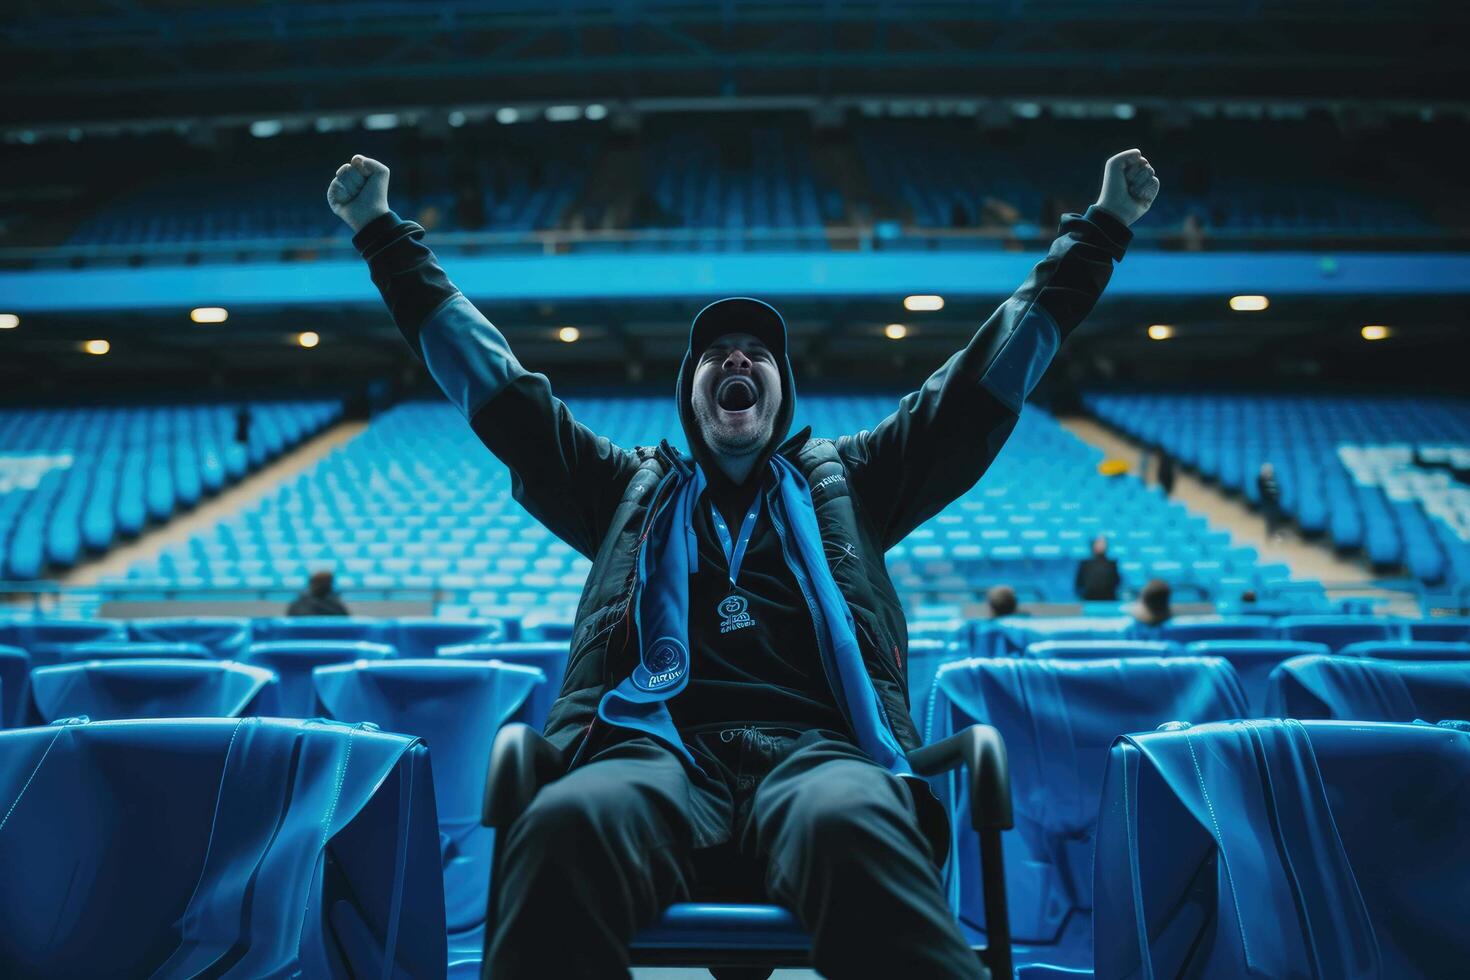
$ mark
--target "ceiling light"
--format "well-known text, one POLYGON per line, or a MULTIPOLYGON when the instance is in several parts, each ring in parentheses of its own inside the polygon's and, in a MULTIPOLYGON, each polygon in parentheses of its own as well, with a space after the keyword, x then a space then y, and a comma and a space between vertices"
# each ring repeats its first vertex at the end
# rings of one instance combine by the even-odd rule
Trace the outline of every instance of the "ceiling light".
POLYGON ((306 331, 297 335, 296 340, 299 345, 304 348, 315 348, 320 342, 320 337, 318 333, 311 331, 306 331))
POLYGON ((110 342, 104 339, 94 339, 86 341, 83 345, 83 349, 86 353, 99 356, 107 354, 110 350, 110 342))
POLYGON ((1232 297, 1229 301, 1229 308, 1235 311, 1265 311, 1269 305, 1268 297, 1261 295, 1239 295, 1232 297))
POLYGON ((18 315, 11 313, 0 314, 0 329, 14 329, 20 325, 20 319, 18 315))
POLYGON ((909 311, 937 311, 942 309, 944 305, 943 297, 936 295, 912 295, 905 298, 903 302, 905 309, 909 311))
POLYGON ((1379 325, 1366 325, 1362 327, 1360 332, 1363 339, 1367 341, 1376 341, 1385 339, 1389 336, 1391 331, 1387 326, 1379 325))
POLYGON ((1147 332, 1150 339, 1158 341, 1167 340, 1174 336, 1174 327, 1162 324, 1155 324, 1148 327, 1147 332))
POLYGON ((218 307, 202 307, 191 310, 190 319, 196 323, 221 323, 227 321, 228 313, 226 309, 218 307))
POLYGON ((580 330, 574 326, 564 326, 558 332, 558 337, 562 342, 569 343, 577 342, 581 335, 580 330))
POLYGON ((899 323, 892 323, 884 326, 884 335, 891 340, 901 340, 907 336, 908 330, 906 325, 899 323))

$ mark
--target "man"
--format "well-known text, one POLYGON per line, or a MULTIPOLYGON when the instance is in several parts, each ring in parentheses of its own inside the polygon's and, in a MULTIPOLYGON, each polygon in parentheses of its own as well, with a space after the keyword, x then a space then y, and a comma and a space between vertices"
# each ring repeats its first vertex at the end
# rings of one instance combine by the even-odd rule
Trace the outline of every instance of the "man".
POLYGON ((1018 598, 1013 587, 1004 584, 994 586, 987 591, 986 597, 988 610, 990 618, 995 619, 1008 616, 1019 615, 1018 598))
POLYGON ((1279 484, 1276 480, 1273 463, 1263 462, 1259 469, 1257 479, 1257 490, 1265 522, 1267 540, 1275 542, 1284 536, 1283 529, 1286 522, 1285 515, 1280 503, 1280 493, 1279 484))
POLYGON ((334 574, 328 570, 319 570, 311 574, 307 589, 293 600, 287 611, 287 616, 348 616, 348 610, 341 598, 334 591, 334 574))
POLYGON ((1092 543, 1092 556, 1079 563, 1074 585, 1076 593, 1083 601, 1116 601, 1120 578, 1117 563, 1107 555, 1108 543, 1106 536, 1099 535, 1092 543))
POLYGON ((513 494, 538 520, 591 560, 562 687, 544 734, 566 756, 568 772, 539 793, 524 816, 505 833, 494 930, 487 936, 486 975, 498 978, 627 976, 627 942, 668 904, 692 896, 767 899, 790 907, 812 933, 814 967, 827 977, 975 977, 980 969, 947 908, 937 871, 949 844, 944 814, 904 757, 921 743, 906 704, 906 626, 883 553, 975 483, 999 451, 1058 344, 1091 310, 1159 187, 1153 169, 1136 149, 1108 159, 1099 201, 1084 215, 1068 215, 1049 254, 969 342, 875 429, 833 440, 787 435, 796 397, 783 320, 771 306, 743 297, 715 302, 697 314, 676 383, 676 401, 691 455, 671 447, 621 449, 577 423, 543 377, 523 369, 501 334, 455 289, 422 241, 423 229, 387 209, 388 168, 358 155, 340 168, 328 191, 404 336, 480 438, 511 469, 513 494))

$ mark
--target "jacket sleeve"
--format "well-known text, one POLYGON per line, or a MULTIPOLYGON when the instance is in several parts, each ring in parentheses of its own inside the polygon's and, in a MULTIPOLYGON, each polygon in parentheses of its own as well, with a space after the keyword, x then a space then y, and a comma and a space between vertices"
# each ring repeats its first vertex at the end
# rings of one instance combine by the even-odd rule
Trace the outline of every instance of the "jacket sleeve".
POLYGON ((513 494, 529 513, 583 555, 595 556, 628 480, 637 468, 636 454, 620 448, 577 422, 562 401, 554 396, 546 376, 523 369, 505 338, 449 280, 430 249, 422 243, 425 229, 390 212, 365 225, 353 239, 402 334, 451 402, 463 412, 477 436, 511 470, 513 494))
POLYGON ((874 428, 838 440, 852 490, 878 528, 886 550, 972 487, 1001 449, 1015 425, 1024 401, 1041 377, 1062 342, 1093 308, 1133 235, 1126 224, 1094 206, 1083 215, 1064 215, 1057 240, 1018 290, 985 321, 966 346, 948 359, 918 390, 904 397, 896 411, 874 428))

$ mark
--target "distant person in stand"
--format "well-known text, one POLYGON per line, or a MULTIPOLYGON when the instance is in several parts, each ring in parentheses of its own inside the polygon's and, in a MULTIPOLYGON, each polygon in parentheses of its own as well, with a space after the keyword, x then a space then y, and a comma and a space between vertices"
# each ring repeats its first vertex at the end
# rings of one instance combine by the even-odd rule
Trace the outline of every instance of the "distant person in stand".
POLYGON ((995 619, 1008 616, 1023 615, 1019 610, 1018 600, 1014 588, 1008 585, 997 585, 988 590, 986 597, 990 618, 995 619))
POLYGON ((249 443, 252 420, 252 413, 249 405, 243 404, 238 407, 235 416, 235 442, 245 446, 249 443))
POLYGON ((1171 587, 1167 581, 1160 579, 1152 579, 1145 584, 1137 602, 1130 611, 1135 620, 1128 630, 1130 637, 1148 639, 1155 638, 1160 635, 1160 628, 1172 617, 1171 600, 1171 587))
POLYGON ((1257 479, 1257 486, 1262 512, 1265 520, 1267 537, 1271 540, 1279 540, 1284 534, 1285 516, 1280 505, 1280 488, 1275 476, 1274 467, 1269 461, 1261 465, 1257 479))
POLYGON ((343 601, 334 591, 334 574, 326 569, 311 573, 307 589, 291 602, 287 612, 287 616, 348 616, 349 612, 343 601))
POLYGON ((1075 587, 1076 594, 1084 601, 1116 601, 1120 578, 1117 563, 1107 555, 1108 543, 1106 536, 1099 535, 1092 543, 1092 556, 1080 563, 1076 574, 1075 587))
POLYGON ((1166 451, 1160 450, 1158 466, 1156 473, 1157 482, 1166 497, 1171 496, 1175 481, 1175 465, 1172 456, 1166 451))

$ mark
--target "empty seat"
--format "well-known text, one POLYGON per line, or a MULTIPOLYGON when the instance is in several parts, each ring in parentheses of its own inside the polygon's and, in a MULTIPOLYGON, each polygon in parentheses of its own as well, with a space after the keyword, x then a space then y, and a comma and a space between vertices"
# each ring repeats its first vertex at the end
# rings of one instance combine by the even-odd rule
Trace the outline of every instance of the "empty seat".
POLYGON ((134 641, 161 642, 190 642, 204 645, 217 659, 238 659, 251 641, 251 625, 249 619, 233 617, 179 617, 167 618, 135 619, 127 623, 128 637, 134 641))
POLYGON ((18 647, 27 651, 34 666, 44 666, 57 663, 61 646, 97 640, 126 640, 126 631, 121 623, 103 620, 72 621, 68 620, 21 620, 0 624, 0 645, 18 647))
POLYGON ((998 656, 1019 655, 1031 644, 1048 640, 1089 640, 1122 639, 1135 620, 1126 616, 1093 616, 1048 618, 1038 617, 1009 617, 977 623, 971 643, 972 654, 998 656))
POLYGON ((1281 636, 1286 639, 1325 643, 1334 651, 1354 642, 1399 640, 1405 637, 1406 630, 1403 621, 1366 616, 1287 616, 1276 621, 1281 636))
POLYGON ((1276 637, 1277 631, 1272 618, 1263 616, 1219 617, 1215 616, 1173 617, 1161 626, 1161 638, 1182 644, 1210 640, 1270 639, 1276 637))
POLYGON ((531 693, 526 708, 526 722, 539 730, 544 724, 550 709, 561 687, 569 655, 569 644, 565 642, 526 642, 483 644, 465 644, 441 647, 437 656, 448 659, 493 660, 539 669, 547 679, 546 684, 536 686, 531 693))
POLYGON ((1470 642, 1470 618, 1447 618, 1408 622, 1407 626, 1411 639, 1418 641, 1470 642))
POLYGON ((415 740, 337 723, 249 719, 70 724, 0 732, 0 923, 0 976, 305 976, 333 978, 388 975, 382 964, 393 949, 394 976, 443 977, 447 957, 426 748, 415 740))
POLYGON ((90 660, 149 659, 213 659, 209 650, 200 644, 189 642, 94 641, 74 644, 58 645, 58 662, 69 663, 90 660))
POLYGON ((491 745, 500 726, 510 721, 526 721, 534 688, 547 685, 545 675, 538 669, 510 664, 460 660, 408 659, 346 664, 317 668, 313 677, 318 700, 333 719, 372 722, 382 729, 422 737, 430 748, 436 774, 434 785, 440 829, 449 841, 443 852, 444 890, 449 932, 462 934, 483 928, 494 832, 479 825, 491 745))
POLYGON ((1183 653, 1178 644, 1159 640, 1119 640, 1053 640, 1034 643, 1026 648, 1026 656, 1043 659, 1096 659, 1138 657, 1167 657, 1183 653))
POLYGON ((1266 696, 1269 675, 1280 663, 1293 657, 1330 654, 1330 649, 1326 644, 1283 640, 1214 640, 1191 643, 1185 650, 1189 655, 1221 657, 1229 661, 1236 670, 1246 694, 1249 712, 1245 717, 1262 717, 1266 710, 1266 696))
POLYGON ((1343 656, 1369 657, 1383 659, 1410 660, 1470 660, 1470 642, 1457 642, 1413 640, 1385 642, 1373 641, 1353 643, 1342 648, 1338 653, 1343 656))
POLYGON ((30 713, 33 720, 43 723, 83 716, 96 720, 198 717, 232 718, 247 713, 257 695, 277 681, 273 671, 226 661, 128 659, 77 663, 37 668, 31 672, 30 713))
POLYGON ((1266 707, 1267 715, 1286 718, 1410 722, 1415 721, 1470 720, 1470 661, 1420 662, 1325 656, 1292 658, 1277 667, 1270 676, 1266 707))
POLYGON ((393 642, 385 633, 391 624, 380 620, 364 618, 328 616, 314 617, 302 616, 257 619, 252 622, 252 641, 257 642, 269 642, 283 640, 344 640, 374 642, 393 642))
POLYGON ((485 643, 508 639, 503 623, 497 619, 475 620, 457 620, 411 617, 398 619, 391 627, 392 641, 402 658, 435 657, 440 647, 474 643, 485 643))
POLYGON ((0 646, 0 728, 13 727, 23 724, 24 707, 31 664, 29 655, 21 648, 10 646, 0 646))
POLYGON ((293 718, 312 717, 318 713, 312 673, 317 667, 363 660, 376 660, 394 657, 395 649, 387 644, 344 640, 313 640, 301 639, 255 643, 246 649, 244 660, 248 663, 269 669, 277 675, 279 682, 261 696, 256 707, 257 714, 293 718))
POLYGON ((1470 834, 1470 733, 1445 727, 1361 722, 1246 721, 1204 725, 1126 736, 1113 745, 1105 778, 1094 873, 1096 904, 1096 976, 1429 977, 1458 976, 1470 958, 1470 933, 1463 924, 1470 898, 1470 834))
MULTIPOLYGON (((1092 844, 1109 745, 1122 733, 1151 730, 1169 721, 1236 718, 1245 712, 1245 698, 1230 663, 1218 658, 1177 657, 1099 660, 969 659, 943 665, 937 672, 925 740, 935 741, 976 722, 993 725, 1003 734, 1009 758, 1017 830, 1003 837, 1012 934, 1017 945, 1016 960, 1084 970, 1091 965, 1092 844)), ((962 877, 948 887, 958 888, 961 922, 983 932, 986 922, 978 883, 962 877)), ((974 867, 978 857, 973 834, 953 832, 954 867, 974 867)), ((942 797, 962 810, 968 806, 962 781, 944 780, 939 787, 942 797)))

